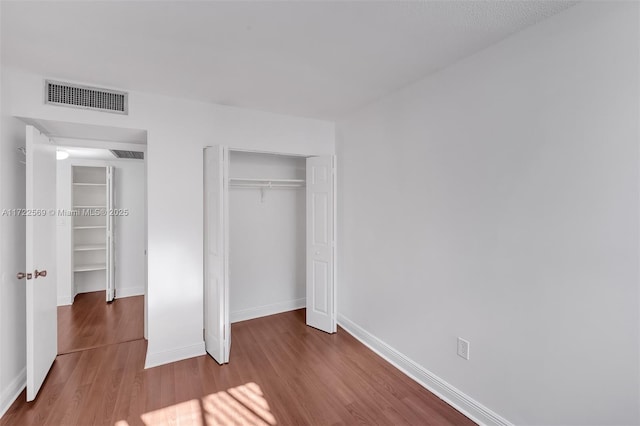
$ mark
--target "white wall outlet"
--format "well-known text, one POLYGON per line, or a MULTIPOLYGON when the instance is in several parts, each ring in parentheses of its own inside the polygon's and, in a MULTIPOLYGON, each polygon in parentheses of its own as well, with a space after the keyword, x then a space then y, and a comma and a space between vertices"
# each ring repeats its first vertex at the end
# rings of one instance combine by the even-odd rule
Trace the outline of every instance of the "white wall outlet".
POLYGON ((457 355, 467 360, 469 360, 470 343, 468 341, 458 337, 457 342, 457 355))

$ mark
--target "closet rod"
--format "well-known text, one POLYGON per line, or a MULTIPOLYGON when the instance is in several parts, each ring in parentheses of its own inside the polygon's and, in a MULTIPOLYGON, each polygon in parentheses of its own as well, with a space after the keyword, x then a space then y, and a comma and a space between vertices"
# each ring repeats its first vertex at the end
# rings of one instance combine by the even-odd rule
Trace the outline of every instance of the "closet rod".
POLYGON ((285 184, 253 183, 245 183, 247 184, 239 183, 231 183, 230 186, 232 187, 255 188, 269 188, 273 189, 280 188, 301 188, 305 186, 304 184, 285 184))
POLYGON ((262 182, 269 183, 267 182, 278 183, 305 184, 305 179, 270 179, 242 178, 229 178, 230 182, 262 182))

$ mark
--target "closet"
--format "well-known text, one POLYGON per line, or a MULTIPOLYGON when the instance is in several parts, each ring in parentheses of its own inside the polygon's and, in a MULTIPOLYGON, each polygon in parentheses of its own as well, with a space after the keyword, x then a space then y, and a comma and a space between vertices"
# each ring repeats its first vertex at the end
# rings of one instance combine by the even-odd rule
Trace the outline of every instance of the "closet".
POLYGON ((75 284, 77 288, 98 286, 106 289, 106 302, 114 300, 114 269, 113 218, 113 167, 72 166, 72 232, 72 261, 75 284))
POLYGON ((293 155, 232 150, 221 146, 205 147, 204 156, 204 265, 204 299, 205 345, 208 351, 220 364, 229 362, 231 342, 231 323, 306 307, 308 325, 330 333, 335 332, 334 249, 335 232, 334 225, 334 156, 305 157, 293 155))
POLYGON ((306 290, 305 281, 305 219, 305 158, 289 156, 236 152, 231 151, 229 165, 229 241, 230 319, 232 323, 271 314, 304 307, 306 290))
POLYGON ((65 146, 58 148, 71 153, 69 158, 57 160, 56 206, 59 212, 56 218, 56 245, 57 249, 56 264, 58 306, 72 305, 77 294, 104 291, 107 303, 115 299, 145 294, 146 272, 146 180, 144 159, 119 159, 106 149, 65 146))

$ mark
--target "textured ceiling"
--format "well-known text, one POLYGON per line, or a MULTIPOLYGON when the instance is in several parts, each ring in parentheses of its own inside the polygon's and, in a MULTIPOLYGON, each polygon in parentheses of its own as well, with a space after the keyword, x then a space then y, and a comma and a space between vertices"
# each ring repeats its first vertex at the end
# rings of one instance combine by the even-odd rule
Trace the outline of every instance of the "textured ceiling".
POLYGON ((548 1, 495 1, 283 2, 191 2, 109 1, 103 2, 1 1, 1 60, 3 64, 53 77, 130 90, 138 90, 300 116, 334 119, 477 51, 567 8, 576 2, 548 1))

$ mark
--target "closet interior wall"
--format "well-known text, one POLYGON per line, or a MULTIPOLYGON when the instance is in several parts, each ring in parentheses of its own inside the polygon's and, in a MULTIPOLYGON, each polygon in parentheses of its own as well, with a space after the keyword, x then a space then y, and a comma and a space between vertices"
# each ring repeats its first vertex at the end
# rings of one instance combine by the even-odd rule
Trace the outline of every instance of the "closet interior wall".
POLYGON ((306 171, 305 158, 289 156, 231 151, 229 159, 229 243, 230 319, 235 322, 305 307, 306 301, 306 211, 304 182, 306 171), (269 188, 267 183, 253 180, 274 180, 273 185, 286 185, 281 188, 269 188), (238 179, 248 179, 244 183, 238 179))

